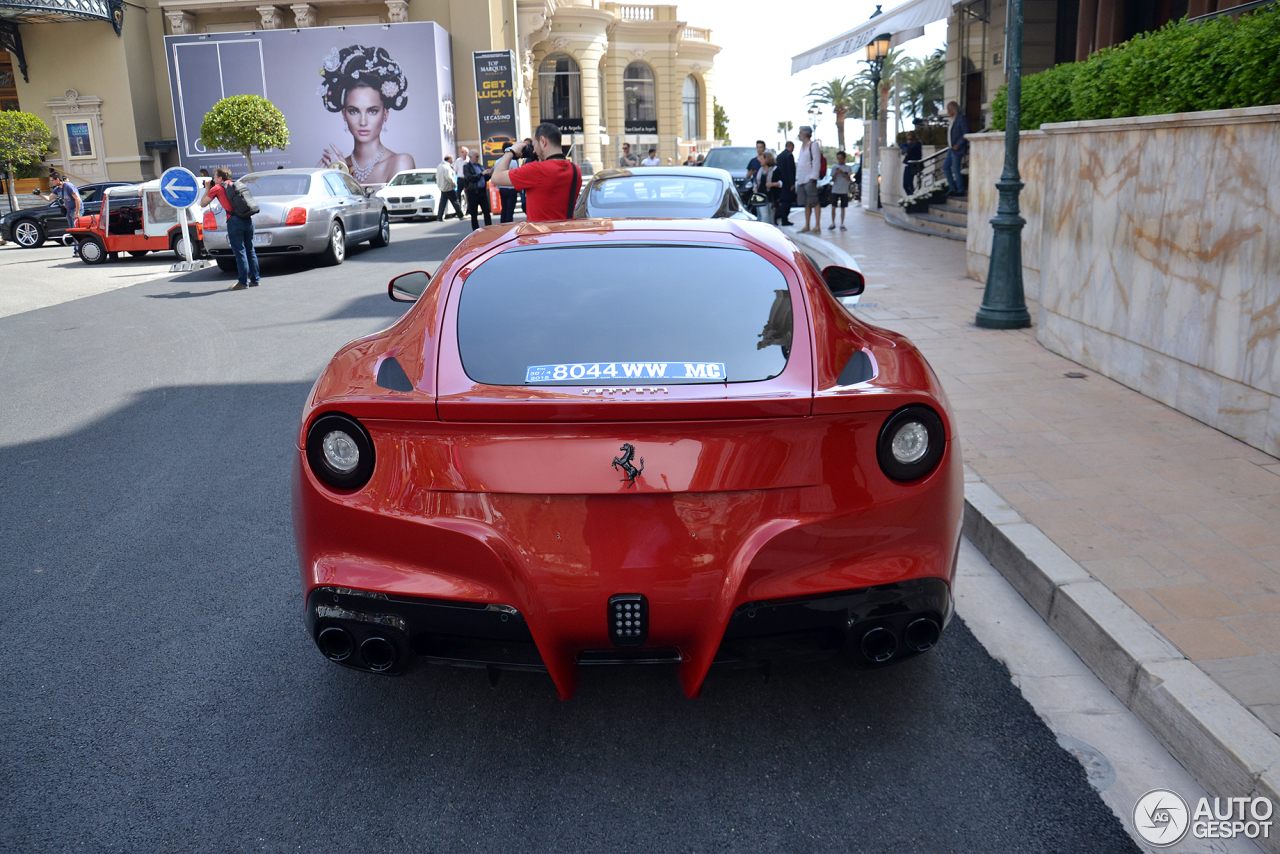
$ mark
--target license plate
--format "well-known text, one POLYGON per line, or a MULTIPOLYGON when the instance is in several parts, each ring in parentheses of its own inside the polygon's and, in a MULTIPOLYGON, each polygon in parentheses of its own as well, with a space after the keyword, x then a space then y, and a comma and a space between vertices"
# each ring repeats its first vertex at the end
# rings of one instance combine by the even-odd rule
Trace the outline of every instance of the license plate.
POLYGON ((402 204, 398 205, 393 205, 392 208, 394 210, 408 210, 413 209, 414 205, 405 205, 402 204))
POLYGON ((273 235, 269 233, 263 233, 259 234, 254 234, 252 241, 254 246, 262 246, 271 244, 273 235))

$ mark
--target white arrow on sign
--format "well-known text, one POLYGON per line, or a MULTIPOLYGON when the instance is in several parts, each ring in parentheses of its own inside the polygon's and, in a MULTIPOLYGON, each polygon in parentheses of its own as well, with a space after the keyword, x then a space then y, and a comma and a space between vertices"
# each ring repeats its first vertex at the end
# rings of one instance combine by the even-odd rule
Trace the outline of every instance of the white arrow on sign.
POLYGON ((175 187, 181 187, 185 189, 189 186, 182 182, 179 175, 174 177, 165 188, 167 192, 173 193, 175 187))

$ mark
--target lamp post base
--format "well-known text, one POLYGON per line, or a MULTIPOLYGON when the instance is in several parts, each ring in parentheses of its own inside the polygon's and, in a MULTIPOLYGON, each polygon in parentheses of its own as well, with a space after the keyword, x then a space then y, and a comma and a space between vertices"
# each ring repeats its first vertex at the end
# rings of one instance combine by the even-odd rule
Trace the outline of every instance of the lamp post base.
POLYGON ((1021 264, 1021 233, 1025 220, 1019 216, 1017 197, 1023 185, 1015 175, 1005 174, 996 185, 1001 195, 997 214, 992 220, 993 238, 988 275, 982 304, 976 314, 975 323, 981 328, 1002 329, 1028 328, 1031 324, 1031 318, 1025 304, 1021 264))
POLYGON ((981 328, 996 329, 1016 329, 1027 328, 1031 326, 1031 319, 1028 311, 1024 308, 1020 310, 1014 309, 989 308, 984 305, 976 312, 975 324, 981 328))

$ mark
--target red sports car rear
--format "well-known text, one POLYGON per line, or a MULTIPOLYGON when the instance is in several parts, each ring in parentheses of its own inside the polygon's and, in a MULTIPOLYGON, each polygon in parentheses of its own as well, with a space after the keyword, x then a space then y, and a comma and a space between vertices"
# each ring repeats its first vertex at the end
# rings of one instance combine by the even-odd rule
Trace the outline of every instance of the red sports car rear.
MULTIPOLYGON (((952 415, 932 370, 906 338, 859 322, 836 300, 823 276, 781 233, 767 225, 719 221, 578 221, 478 231, 452 252, 411 310, 392 328, 343 347, 317 382, 302 418, 294 477, 294 519, 308 625, 324 655, 340 664, 398 674, 419 661, 548 671, 561 697, 573 696, 579 666, 628 662, 673 663, 685 694, 695 697, 712 665, 841 652, 863 667, 890 663, 931 648, 949 619, 962 504, 961 464, 952 415)), ((832 282, 857 275, 833 270, 832 282)))

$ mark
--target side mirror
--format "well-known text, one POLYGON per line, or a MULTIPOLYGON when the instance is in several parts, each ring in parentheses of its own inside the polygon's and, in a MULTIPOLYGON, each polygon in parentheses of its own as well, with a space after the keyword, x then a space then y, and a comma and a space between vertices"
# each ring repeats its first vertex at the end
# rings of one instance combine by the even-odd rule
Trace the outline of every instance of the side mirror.
POLYGON ((748 202, 753 207, 764 206, 770 203, 768 196, 757 192, 750 195, 748 202))
POLYGON ((839 298, 856 296, 863 293, 865 285, 865 279, 861 273, 852 269, 833 265, 823 269, 822 276, 833 295, 839 298))
POLYGON ((422 271, 416 271, 395 277, 389 282, 388 295, 392 301, 403 302, 416 302, 422 295, 430 284, 430 275, 422 271))

